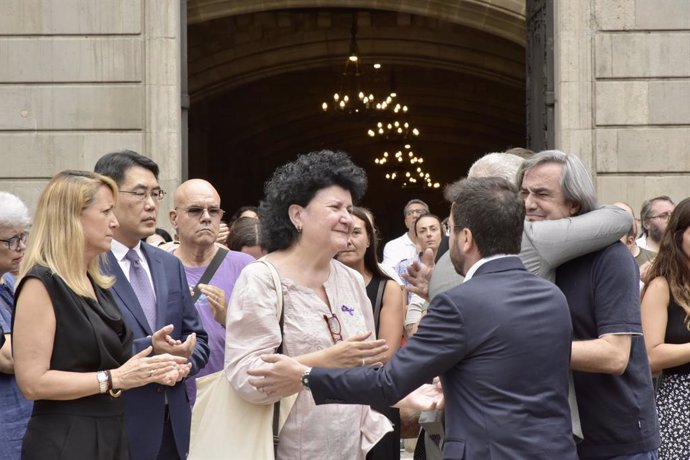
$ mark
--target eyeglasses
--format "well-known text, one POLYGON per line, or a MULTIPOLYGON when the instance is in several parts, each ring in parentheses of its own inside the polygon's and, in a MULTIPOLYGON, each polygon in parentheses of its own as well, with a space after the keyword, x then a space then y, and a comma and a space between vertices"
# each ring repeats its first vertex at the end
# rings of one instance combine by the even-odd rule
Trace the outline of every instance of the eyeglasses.
POLYGON ((327 325, 329 332, 334 343, 344 340, 341 332, 341 325, 339 320, 337 316, 333 313, 329 314, 331 315, 324 314, 323 317, 327 325))
POLYGON ((407 216, 418 215, 422 215, 427 213, 428 212, 427 210, 422 208, 423 209, 411 209, 406 211, 405 214, 407 216))
POLYGON ((198 206, 192 206, 185 208, 181 208, 186 212, 189 217, 199 219, 202 217, 204 212, 206 211, 212 219, 218 219, 223 217, 225 211, 218 207, 212 207, 206 208, 198 206))
POLYGON ((149 196, 158 201, 162 201, 166 194, 165 190, 159 189, 155 189, 153 190, 135 190, 133 191, 119 190, 120 193, 126 193, 132 195, 138 201, 145 201, 149 196))
POLYGON ((21 233, 6 240, 0 238, 0 242, 4 242, 9 250, 18 251, 20 250, 21 245, 26 243, 27 237, 27 233, 21 233))
POLYGON ((671 214, 669 213, 664 213, 662 214, 657 215, 653 216, 650 216, 649 219, 659 219, 665 222, 668 222, 670 218, 671 214))

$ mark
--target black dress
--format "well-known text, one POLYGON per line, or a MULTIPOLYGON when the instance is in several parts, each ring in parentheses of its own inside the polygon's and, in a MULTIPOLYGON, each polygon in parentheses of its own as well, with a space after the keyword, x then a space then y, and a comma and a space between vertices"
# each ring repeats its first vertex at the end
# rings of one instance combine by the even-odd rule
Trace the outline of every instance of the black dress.
MULTIPOLYGON (((35 266, 28 273, 16 289, 16 297, 20 295, 26 279, 37 278, 44 284, 52 301, 56 319, 56 327, 50 369, 77 372, 89 372, 117 368, 132 356, 132 334, 125 324, 110 293, 94 285, 98 302, 75 294, 61 278, 45 267, 35 266)), ((106 393, 68 401, 40 400, 35 402, 22 447, 22 459, 114 459, 123 460, 129 457, 124 421, 124 403, 122 398, 113 398, 106 393)))
MULTIPOLYGON (((393 424, 394 431, 386 434, 367 454, 367 460, 400 460, 400 442, 401 426, 400 413, 397 408, 372 406, 373 409, 387 417, 393 424)), ((374 312, 374 318, 377 335, 379 334, 379 329, 381 306, 381 300, 377 306, 377 301, 379 286, 382 282, 384 291, 387 280, 375 274, 369 283, 366 287, 367 295, 371 302, 374 312)))

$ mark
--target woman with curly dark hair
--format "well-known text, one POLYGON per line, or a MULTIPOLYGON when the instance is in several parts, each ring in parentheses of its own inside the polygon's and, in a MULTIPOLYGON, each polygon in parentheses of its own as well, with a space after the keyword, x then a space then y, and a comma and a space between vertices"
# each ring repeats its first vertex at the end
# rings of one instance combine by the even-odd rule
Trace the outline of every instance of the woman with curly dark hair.
MULTIPOLYGON (((259 391, 248 382, 248 372, 264 365, 260 355, 273 353, 282 341, 283 353, 308 366, 351 367, 380 363, 385 358, 387 347, 384 340, 368 340, 376 329, 361 275, 334 259, 335 254, 346 249, 353 225, 351 213, 353 202, 361 198, 366 188, 366 174, 342 152, 320 151, 300 156, 294 161, 278 168, 265 187, 265 196, 259 208, 263 245, 269 253, 265 259, 278 270, 282 287, 284 323, 282 337, 276 313, 277 296, 269 268, 260 263, 247 265, 236 282, 228 310, 226 350, 226 372, 232 385, 246 400, 258 404, 270 404, 288 395, 259 391)), ((310 392, 301 390, 280 434, 277 458, 363 459, 367 452, 390 428, 389 421, 366 406, 328 405, 316 406, 310 392)))
POLYGON ((659 459, 669 459, 690 458, 690 437, 686 436, 690 429, 690 225, 690 197, 679 203, 672 213, 660 244, 660 249, 645 277, 646 284, 642 294, 641 314, 646 347, 652 373, 663 371, 656 398, 662 442, 659 451, 659 459))

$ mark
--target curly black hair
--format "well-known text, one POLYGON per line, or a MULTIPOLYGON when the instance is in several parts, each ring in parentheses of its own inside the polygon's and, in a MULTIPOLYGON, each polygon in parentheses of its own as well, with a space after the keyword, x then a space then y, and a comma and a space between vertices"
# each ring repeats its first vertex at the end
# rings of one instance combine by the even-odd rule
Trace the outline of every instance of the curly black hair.
POLYGON ((321 150, 298 156, 296 160, 279 167, 265 184, 264 195, 259 207, 259 215, 261 222, 262 244, 269 253, 274 251, 288 248, 297 240, 298 234, 288 215, 288 207, 293 204, 307 206, 319 190, 336 185, 348 190, 351 194, 354 202, 360 201, 366 190, 367 180, 365 171, 353 163, 347 153, 340 151, 321 150))

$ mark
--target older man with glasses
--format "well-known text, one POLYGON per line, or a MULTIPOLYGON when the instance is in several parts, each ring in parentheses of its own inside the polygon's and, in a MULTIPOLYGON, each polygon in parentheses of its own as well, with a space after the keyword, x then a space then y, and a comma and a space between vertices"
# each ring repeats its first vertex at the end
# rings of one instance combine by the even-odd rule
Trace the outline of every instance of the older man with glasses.
POLYGON ((421 215, 429 213, 429 206, 421 200, 417 199, 412 199, 404 206, 404 221, 407 231, 403 235, 388 242, 384 248, 382 266, 389 271, 394 271, 397 264, 402 260, 414 258, 417 252, 416 239, 414 227, 415 222, 421 215))
POLYGON ((173 255, 140 241, 155 232, 159 205, 165 194, 158 182, 158 165, 150 159, 135 152, 126 150, 105 155, 96 162, 95 172, 112 178, 118 186, 120 193, 114 211, 120 225, 115 231, 105 270, 115 277, 113 295, 124 318, 134 335, 134 353, 151 346, 155 354, 169 353, 187 358, 189 367, 184 367, 177 384, 173 387, 151 384, 125 392, 125 419, 130 447, 130 458, 134 460, 169 459, 185 459, 188 453, 191 422, 191 412, 183 381, 187 374, 194 375, 207 364, 209 353, 207 337, 192 301, 183 266, 173 255))
POLYGON ((666 228, 671 214, 675 207, 673 200, 669 197, 664 195, 655 197, 645 201, 642 207, 640 217, 642 228, 642 236, 636 242, 639 247, 654 252, 658 252, 661 239, 666 228))
MULTIPOLYGON (((225 327, 227 307, 235 282, 243 268, 254 260, 250 255, 235 251, 229 251, 216 242, 223 213, 220 197, 213 185, 202 179, 191 179, 180 185, 174 193, 174 208, 169 211, 170 221, 179 238, 179 246, 172 248, 172 252, 183 264, 188 284, 193 290, 192 294, 198 314, 208 335, 210 354, 207 365, 197 374, 197 378, 224 369, 225 327)), ((196 379, 187 379, 186 385, 190 402, 193 406, 196 396, 196 379)))

